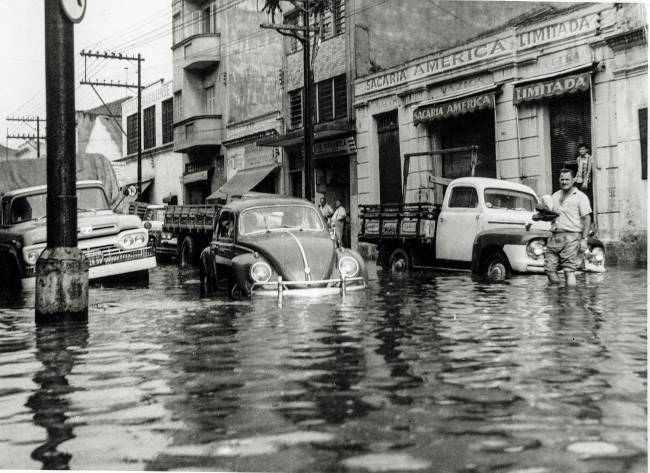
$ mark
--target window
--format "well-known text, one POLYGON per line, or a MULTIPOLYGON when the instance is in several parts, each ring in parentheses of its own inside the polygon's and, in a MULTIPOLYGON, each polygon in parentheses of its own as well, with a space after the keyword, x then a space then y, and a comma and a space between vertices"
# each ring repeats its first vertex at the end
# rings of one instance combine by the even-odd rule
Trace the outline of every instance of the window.
POLYGON ((162 102, 162 144, 170 143, 173 139, 173 97, 162 102))
POLYGON ((204 113, 209 114, 215 114, 215 89, 214 85, 212 85, 204 88, 204 113))
POLYGON ((138 142, 138 131, 137 114, 133 114, 127 117, 127 154, 132 154, 137 152, 138 142))
POLYGON ((332 2, 334 11, 333 13, 334 21, 334 28, 333 35, 336 36, 345 33, 346 19, 345 4, 345 0, 335 0, 332 2))
POLYGON ((202 12, 202 33, 212 33, 216 32, 214 25, 214 20, 215 16, 213 12, 214 12, 214 1, 212 4, 204 8, 202 12))
POLYGON ((185 140, 188 141, 192 139, 193 139, 194 131, 194 124, 189 124, 185 126, 185 140))
POLYGON ((174 98, 173 100, 175 109, 174 112, 174 121, 177 122, 182 120, 183 118, 183 110, 182 91, 177 91, 179 92, 174 93, 174 98))
POLYGON ((318 122, 323 122, 332 120, 334 115, 333 104, 333 84, 331 80, 327 80, 317 84, 317 90, 318 118, 318 122))
POLYGON ((144 141, 143 146, 145 150, 156 146, 155 132, 155 105, 144 109, 143 115, 144 141))
POLYGON ((234 220, 233 215, 229 212, 223 211, 219 217, 217 232, 217 240, 224 242, 232 242, 234 239, 234 220))
POLYGON ((487 208, 497 209, 520 210, 533 212, 537 203, 537 199, 533 196, 524 192, 502 189, 491 188, 489 189, 485 189, 484 194, 485 204, 487 208))
POLYGON ((173 16, 173 43, 176 44, 180 42, 183 38, 183 33, 181 15, 182 14, 178 13, 173 16))
POLYGON ((340 118, 347 117, 347 83, 345 75, 341 75, 333 79, 334 91, 334 118, 340 118))
POLYGON ((472 187, 466 187, 461 186, 453 188, 452 193, 449 200, 449 208, 474 208, 478 207, 478 195, 476 189, 472 187))
POLYGON ((297 89, 299 90, 289 91, 289 107, 290 123, 289 125, 291 129, 296 129, 302 127, 302 89, 297 89))
MULTIPOLYGON (((301 45, 299 41, 295 38, 291 37, 287 37, 287 53, 290 54, 297 52, 301 49, 301 45)), ((285 24, 295 26, 300 26, 299 16, 297 13, 286 17, 284 21, 285 24)))
POLYGON ((642 179, 647 180, 647 117, 648 115, 647 108, 643 108, 638 110, 639 124, 640 139, 641 153, 641 169, 642 179))

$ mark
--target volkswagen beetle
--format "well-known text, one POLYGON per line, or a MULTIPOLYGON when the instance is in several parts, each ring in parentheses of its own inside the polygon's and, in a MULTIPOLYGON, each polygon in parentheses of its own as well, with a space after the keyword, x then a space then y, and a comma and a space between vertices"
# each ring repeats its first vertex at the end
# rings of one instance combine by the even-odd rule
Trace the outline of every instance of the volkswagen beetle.
POLYGON ((274 196, 232 201, 220 209, 214 221, 212 242, 200 254, 200 273, 202 288, 209 291, 225 289, 231 297, 260 294, 273 295, 341 293, 366 288, 367 272, 363 259, 357 252, 346 248, 337 247, 318 208, 313 204, 303 199, 288 197, 274 196))

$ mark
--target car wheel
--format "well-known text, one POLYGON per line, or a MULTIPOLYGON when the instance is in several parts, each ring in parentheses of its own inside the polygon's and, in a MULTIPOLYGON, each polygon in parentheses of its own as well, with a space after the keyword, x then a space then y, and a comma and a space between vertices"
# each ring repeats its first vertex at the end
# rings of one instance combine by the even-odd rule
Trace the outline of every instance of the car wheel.
POLYGON ((491 281, 502 281, 510 278, 511 272, 507 257, 500 251, 498 252, 490 253, 485 259, 483 265, 483 274, 491 281))
POLYGON ((196 246, 194 239, 190 236, 186 236, 183 241, 180 248, 179 261, 179 267, 187 267, 196 263, 197 259, 197 255, 196 246))
POLYGON ((388 266, 392 271, 397 272, 402 272, 410 270, 410 259, 408 253, 403 248, 398 248, 393 251, 390 256, 388 266))

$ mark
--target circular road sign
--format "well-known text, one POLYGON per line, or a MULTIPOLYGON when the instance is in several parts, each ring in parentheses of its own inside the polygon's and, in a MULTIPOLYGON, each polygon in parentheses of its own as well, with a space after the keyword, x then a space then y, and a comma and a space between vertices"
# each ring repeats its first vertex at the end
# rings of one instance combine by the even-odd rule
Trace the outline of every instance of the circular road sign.
POLYGON ((65 14, 70 21, 74 23, 78 23, 82 20, 86 10, 87 0, 61 0, 61 6, 65 14))

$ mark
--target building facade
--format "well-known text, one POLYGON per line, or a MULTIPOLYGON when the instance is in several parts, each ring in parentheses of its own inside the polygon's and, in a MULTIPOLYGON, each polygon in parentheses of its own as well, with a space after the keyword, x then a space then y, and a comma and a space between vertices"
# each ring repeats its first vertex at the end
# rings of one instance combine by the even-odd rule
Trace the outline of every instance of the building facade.
MULTIPOLYGON (((647 222, 647 26, 644 5, 598 3, 573 5, 531 12, 479 36, 358 79, 355 83, 358 194, 360 203, 396 202, 402 199, 402 170, 404 154, 438 151, 418 157, 414 164, 431 177, 453 178, 471 174, 523 182, 542 195, 557 191, 560 168, 575 166, 579 143, 586 144, 593 158, 589 191, 600 238, 608 244, 610 260, 644 260, 647 222)), ((442 185, 425 197, 412 192, 420 183, 413 181, 406 188, 406 200, 426 199, 441 202, 442 185)))
MULTIPOLYGON (((142 192, 139 198, 140 202, 162 203, 163 199, 170 200, 175 196, 178 203, 182 203, 184 197, 182 189, 183 164, 174 152, 173 115, 174 104, 172 82, 161 79, 149 85, 142 91, 141 104, 141 172, 142 192)), ((138 157, 137 96, 122 103, 122 128, 126 133, 122 148, 122 157, 114 162, 117 171, 119 184, 125 187, 136 186, 138 178, 138 157)))
POLYGON ((174 97, 176 104, 174 118, 174 151, 181 154, 184 165, 183 182, 186 203, 205 203, 206 199, 222 198, 248 190, 283 192, 282 158, 277 149, 260 149, 255 142, 262 137, 278 133, 282 125, 280 118, 282 101, 279 82, 282 65, 282 38, 274 31, 260 29, 260 23, 266 21, 266 15, 258 11, 258 1, 252 0, 235 2, 223 0, 213 1, 174 0, 172 4, 173 24, 174 97))

